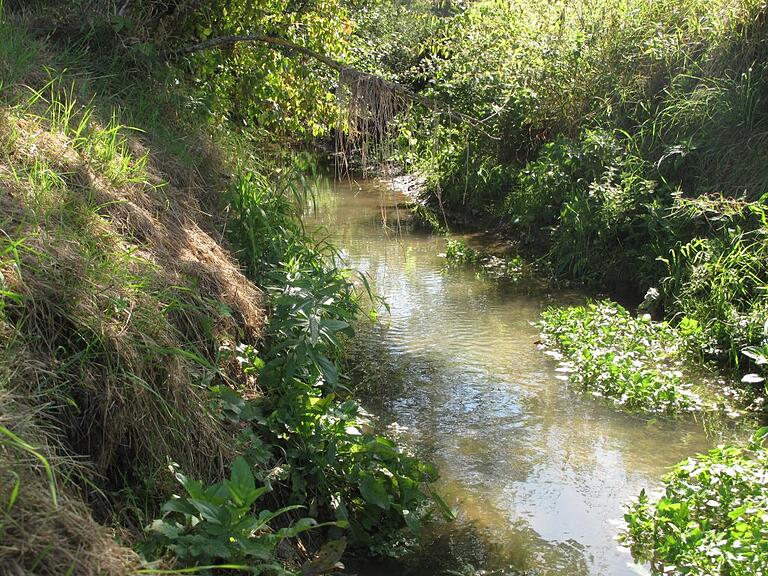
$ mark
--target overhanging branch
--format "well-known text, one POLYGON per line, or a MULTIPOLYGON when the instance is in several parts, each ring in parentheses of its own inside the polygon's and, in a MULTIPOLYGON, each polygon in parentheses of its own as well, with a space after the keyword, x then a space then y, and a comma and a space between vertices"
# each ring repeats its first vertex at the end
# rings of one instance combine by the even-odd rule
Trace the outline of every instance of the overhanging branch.
POLYGON ((332 69, 342 72, 345 67, 340 63, 324 55, 305 47, 276 37, 261 35, 231 35, 233 36, 218 37, 184 47, 170 52, 166 54, 166 59, 170 59, 189 54, 210 49, 222 47, 244 42, 253 43, 261 43, 292 50, 301 53, 321 62, 332 69))
POLYGON ((408 99, 421 104, 453 119, 467 123, 482 130, 489 138, 498 139, 483 130, 481 120, 457 111, 453 111, 447 106, 433 99, 421 95, 398 83, 390 81, 380 76, 364 72, 352 67, 348 66, 314 50, 277 37, 262 35, 234 35, 214 38, 168 52, 164 56, 167 60, 202 51, 242 43, 260 43, 302 54, 315 60, 338 72, 343 76, 363 81, 371 81, 408 99))

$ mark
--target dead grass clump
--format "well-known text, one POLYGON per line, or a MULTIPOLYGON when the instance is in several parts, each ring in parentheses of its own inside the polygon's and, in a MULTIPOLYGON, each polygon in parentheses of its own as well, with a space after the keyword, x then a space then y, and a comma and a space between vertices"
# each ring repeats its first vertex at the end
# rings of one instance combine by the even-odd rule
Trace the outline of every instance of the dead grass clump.
POLYGON ((7 372, 0 375, 0 492, 0 573, 14 575, 35 574, 57 576, 64 574, 103 575, 123 575, 133 572, 139 564, 137 555, 130 549, 117 543, 112 531, 94 521, 88 508, 69 487, 66 478, 86 473, 85 464, 63 454, 64 447, 57 443, 56 429, 40 427, 39 418, 46 407, 40 404, 33 408, 19 400, 7 388, 7 372), (50 465, 51 477, 45 468, 50 465))
POLYGON ((340 118, 336 136, 336 146, 337 158, 342 162, 336 168, 344 174, 348 169, 348 159, 359 155, 364 174, 371 167, 375 169, 390 162, 394 153, 394 141, 392 130, 396 116, 406 108, 409 102, 400 86, 379 77, 362 73, 353 69, 343 68, 340 74, 337 93, 338 107, 346 112, 340 118))

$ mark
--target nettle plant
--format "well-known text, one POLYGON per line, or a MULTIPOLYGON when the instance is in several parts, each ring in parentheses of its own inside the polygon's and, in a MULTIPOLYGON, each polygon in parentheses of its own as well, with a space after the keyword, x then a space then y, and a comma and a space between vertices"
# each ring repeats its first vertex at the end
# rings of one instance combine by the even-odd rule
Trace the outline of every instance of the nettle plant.
POLYGON ((243 349, 239 360, 246 371, 258 373, 260 382, 274 392, 271 399, 250 409, 244 407, 238 411, 250 420, 259 437, 274 451, 286 455, 280 471, 280 480, 284 482, 291 502, 307 502, 318 516, 348 522, 352 543, 367 546, 378 552, 388 552, 387 541, 404 529, 412 535, 418 533, 422 518, 429 513, 431 501, 450 519, 451 514, 444 502, 429 490, 428 485, 438 477, 434 467, 404 452, 391 440, 374 432, 367 414, 346 392, 340 378, 333 352, 336 348, 332 341, 351 330, 347 321, 338 317, 339 309, 331 299, 297 298, 300 292, 284 288, 282 305, 275 308, 271 328, 281 331, 281 341, 286 345, 271 349, 264 361, 251 349, 243 349), (313 301, 315 305, 304 308, 299 302, 313 301))
POLYGON ((653 575, 670 574, 705 576, 759 576, 768 574, 768 490, 768 452, 765 445, 768 428, 763 428, 756 433, 751 443, 747 447, 721 446, 695 458, 689 458, 680 463, 664 479, 663 493, 653 501, 644 491, 628 507, 625 515, 626 527, 619 540, 629 548, 636 560, 650 563, 653 575))
POLYGON ((430 512, 432 502, 449 518, 451 513, 439 497, 431 493, 429 485, 438 475, 433 467, 404 452, 389 439, 374 433, 365 411, 351 398, 341 366, 343 346, 354 334, 352 323, 365 312, 363 303, 375 300, 365 277, 345 267, 337 248, 310 238, 301 223, 301 206, 306 203, 306 190, 293 184, 272 185, 267 178, 256 175, 239 179, 233 189, 233 238, 250 270, 264 280, 271 300, 266 345, 259 350, 246 346, 237 347, 238 359, 244 372, 256 381, 264 396, 246 400, 230 389, 216 391, 227 418, 246 425, 243 449, 265 469, 273 468, 273 479, 288 503, 306 505, 313 517, 349 523, 350 543, 385 552, 393 549, 386 542, 419 530, 419 519, 430 512))
POLYGON ((602 301, 581 306, 562 308, 549 308, 542 314, 541 327, 545 342, 555 349, 554 355, 562 361, 562 370, 569 372, 569 381, 594 395, 609 398, 619 407, 653 413, 689 411, 699 408, 702 402, 683 377, 683 356, 680 345, 681 340, 669 325, 652 321, 649 315, 635 317, 617 303, 602 301))

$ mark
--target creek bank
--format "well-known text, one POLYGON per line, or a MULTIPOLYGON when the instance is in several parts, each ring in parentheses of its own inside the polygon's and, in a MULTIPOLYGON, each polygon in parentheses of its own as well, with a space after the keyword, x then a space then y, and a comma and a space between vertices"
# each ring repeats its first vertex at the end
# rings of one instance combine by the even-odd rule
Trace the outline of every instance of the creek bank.
MULTIPOLYGON (((391 177, 387 181, 393 190, 404 195, 413 203, 415 217, 440 233, 445 233, 446 227, 435 224, 441 221, 457 225, 460 231, 467 231, 468 244, 454 240, 447 240, 447 254, 449 261, 462 265, 475 265, 486 271, 486 262, 508 262, 511 254, 513 259, 523 256, 522 262, 532 258, 536 265, 524 265, 522 269, 545 281, 552 287, 577 286, 589 294, 587 287, 579 283, 555 277, 553 265, 549 263, 546 246, 537 243, 538 250, 530 251, 531 245, 513 237, 513 229, 487 218, 478 218, 456 210, 447 209, 441 204, 437 193, 431 189, 426 177, 416 174, 391 177), (478 250, 472 248, 473 242, 477 245, 477 239, 482 247, 478 250)), ((651 314, 657 323, 672 335, 672 343, 688 359, 679 361, 689 365, 690 373, 697 373, 696 379, 708 382, 701 390, 708 399, 705 405, 713 407, 729 420, 741 414, 760 420, 766 418, 763 392, 737 383, 738 379, 730 366, 707 359, 701 349, 695 322, 683 322, 682 329, 668 324, 663 317, 663 310, 658 300, 658 291, 649 290, 643 298, 639 296, 641 289, 628 290, 626 286, 620 287, 613 286, 596 292, 592 291, 590 297, 598 302, 607 300, 609 306, 616 306, 620 309, 636 310, 639 316, 651 314)), ((513 268, 512 275, 506 275, 507 279, 519 277, 521 267, 513 268)), ((642 378, 630 368, 625 373, 627 378, 642 378)), ((620 400, 624 392, 617 393, 616 401, 620 400)), ((616 350, 621 354, 633 352, 616 350)), ((615 390, 625 390, 621 385, 615 390)), ((631 342, 625 341, 624 345, 629 346, 631 342)))

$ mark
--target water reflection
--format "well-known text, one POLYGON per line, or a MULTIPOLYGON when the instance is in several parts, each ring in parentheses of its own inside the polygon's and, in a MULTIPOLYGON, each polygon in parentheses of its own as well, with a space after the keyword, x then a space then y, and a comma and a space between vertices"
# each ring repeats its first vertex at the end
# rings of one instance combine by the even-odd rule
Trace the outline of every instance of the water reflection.
POLYGON ((415 230, 393 194, 380 184, 347 182, 318 193, 318 209, 311 223, 325 225, 355 267, 369 274, 391 307, 391 316, 383 316, 384 325, 371 330, 369 353, 384 355, 392 370, 401 374, 402 385, 395 396, 372 407, 385 423, 395 422, 407 431, 408 441, 440 467, 442 476, 438 488, 459 511, 458 522, 432 530, 427 554, 401 562, 396 569, 386 565, 357 571, 366 574, 389 573, 440 574, 461 560, 486 569, 512 567, 549 576, 582 575, 618 576, 641 573, 614 541, 622 503, 644 488, 653 487, 666 469, 685 456, 708 449, 710 444, 699 426, 690 421, 656 422, 619 413, 601 401, 570 391, 555 371, 555 363, 536 348, 537 330, 532 324, 546 305, 579 301, 578 294, 552 293, 535 286, 507 288, 479 278, 470 270, 443 271, 444 239, 426 232, 415 230))

